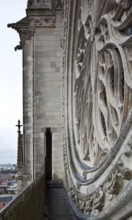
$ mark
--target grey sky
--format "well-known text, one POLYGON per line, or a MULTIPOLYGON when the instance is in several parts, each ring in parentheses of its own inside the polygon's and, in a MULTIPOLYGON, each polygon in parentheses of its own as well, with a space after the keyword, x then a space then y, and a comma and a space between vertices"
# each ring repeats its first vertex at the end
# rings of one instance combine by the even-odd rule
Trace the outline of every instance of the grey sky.
POLYGON ((16 22, 25 16, 25 11, 27 3, 27 0, 1 0, 0 26, 0 58, 1 56, 0 63, 0 163, 16 163, 17 141, 17 129, 15 126, 18 119, 22 120, 22 52, 20 51, 15 52, 14 47, 19 44, 20 39, 16 31, 11 29, 12 28, 7 28, 7 24, 16 22))

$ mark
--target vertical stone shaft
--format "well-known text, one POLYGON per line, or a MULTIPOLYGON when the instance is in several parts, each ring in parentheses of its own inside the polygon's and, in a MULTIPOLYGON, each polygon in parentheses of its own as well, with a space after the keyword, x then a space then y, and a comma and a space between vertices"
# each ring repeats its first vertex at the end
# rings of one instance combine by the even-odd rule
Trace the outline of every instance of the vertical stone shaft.
POLYGON ((24 150, 25 150, 25 165, 27 174, 30 176, 30 180, 34 179, 33 178, 33 51, 32 40, 27 39, 25 42, 23 50, 23 122, 24 126, 23 130, 24 134, 24 146, 26 146, 24 150))

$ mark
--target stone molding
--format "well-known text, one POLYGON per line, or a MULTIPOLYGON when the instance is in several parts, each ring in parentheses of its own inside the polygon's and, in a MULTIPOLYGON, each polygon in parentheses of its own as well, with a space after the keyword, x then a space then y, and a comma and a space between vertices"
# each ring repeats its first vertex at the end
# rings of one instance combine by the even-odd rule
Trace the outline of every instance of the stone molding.
POLYGON ((57 0, 53 2, 52 1, 52 0, 47 1, 41 0, 38 2, 31 0, 29 0, 27 4, 27 16, 19 21, 15 23, 8 24, 8 27, 10 27, 14 29, 19 33, 20 37, 20 44, 15 47, 15 50, 18 50, 23 48, 26 39, 30 39, 34 36, 35 30, 35 28, 54 27, 55 27, 55 10, 61 10, 63 9, 64 1, 62 0, 57 0))
POLYGON ((29 22, 30 26, 33 27, 54 27, 55 25, 55 17, 53 16, 46 16, 44 17, 30 17, 29 22))
POLYGON ((34 0, 28 0, 27 7, 27 8, 31 8, 35 9, 39 8, 43 8, 51 10, 52 8, 52 0, 36 0, 38 1, 34 0))
POLYGON ((49 0, 40 0, 37 2, 33 0, 28 0, 27 7, 28 9, 37 8, 35 9, 39 8, 43 8, 53 10, 51 9, 56 10, 61 10, 63 9, 64 1, 65 0, 53 0, 55 1, 49 0))

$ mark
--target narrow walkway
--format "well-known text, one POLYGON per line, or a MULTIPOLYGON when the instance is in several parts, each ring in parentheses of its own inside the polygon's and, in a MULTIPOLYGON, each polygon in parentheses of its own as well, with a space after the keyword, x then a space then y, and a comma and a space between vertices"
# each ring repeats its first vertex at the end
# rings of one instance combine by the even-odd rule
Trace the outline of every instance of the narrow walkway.
POLYGON ((69 206, 68 202, 68 198, 66 193, 62 185, 60 184, 56 184, 48 183, 47 185, 46 202, 47 207, 48 211, 48 220, 76 220, 76 219, 73 214, 69 206))

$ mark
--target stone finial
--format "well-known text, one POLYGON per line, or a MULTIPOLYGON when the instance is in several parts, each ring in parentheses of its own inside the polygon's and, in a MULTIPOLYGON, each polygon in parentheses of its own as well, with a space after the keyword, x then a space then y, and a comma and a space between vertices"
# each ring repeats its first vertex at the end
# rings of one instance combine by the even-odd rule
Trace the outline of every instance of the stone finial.
POLYGON ((18 124, 15 126, 18 127, 18 132, 17 130, 18 134, 21 134, 21 130, 20 130, 22 126, 20 120, 18 120, 18 124))
POLYGON ((18 129, 17 133, 18 131, 18 148, 17 155, 18 153, 17 157, 17 161, 18 169, 22 168, 23 166, 23 157, 24 159, 23 154, 23 140, 21 132, 21 128, 22 126, 20 120, 18 120, 18 124, 16 126, 18 129))

